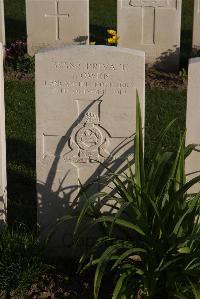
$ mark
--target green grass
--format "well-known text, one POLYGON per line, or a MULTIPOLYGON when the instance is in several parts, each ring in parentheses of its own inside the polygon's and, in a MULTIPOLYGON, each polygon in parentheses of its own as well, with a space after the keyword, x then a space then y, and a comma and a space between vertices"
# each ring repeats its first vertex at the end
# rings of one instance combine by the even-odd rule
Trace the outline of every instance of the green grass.
POLYGON ((6 114, 6 124, 7 146, 7 160, 8 182, 8 196, 9 200, 8 205, 8 217, 10 222, 17 221, 24 221, 29 224, 34 222, 36 218, 36 209, 32 209, 35 207, 35 199, 36 195, 35 190, 35 118, 34 95, 34 82, 10 81, 5 83, 6 114))
POLYGON ((145 152, 149 154, 145 157, 148 159, 153 149, 154 144, 157 142, 157 137, 161 129, 167 126, 173 119, 177 120, 173 126, 168 133, 164 141, 164 145, 167 150, 172 151, 176 150, 179 144, 180 133, 183 133, 185 130, 186 106, 186 91, 181 92, 174 90, 160 90, 156 89, 150 90, 146 89, 146 104, 145 135, 145 145, 149 149, 145 152))
MULTIPOLYGON (((5 85, 6 113, 7 153, 8 176, 9 222, 20 221, 30 224, 35 223, 36 217, 36 213, 35 170, 35 117, 34 94, 34 83, 29 81, 7 81, 5 85)), ((146 144, 151 151, 157 135, 161 127, 165 125, 173 118, 178 118, 177 125, 171 129, 170 135, 168 135, 165 141, 165 146, 170 149, 174 149, 178 145, 179 132, 184 130, 185 126, 185 116, 186 92, 155 90, 147 90, 146 95, 146 144)), ((104 43, 106 36, 106 28, 116 28, 117 13, 116 0, 90 0, 90 22, 91 38, 99 43, 104 43)), ((25 0, 5 0, 6 36, 8 43, 19 38, 26 38, 25 7, 25 0)), ((182 66, 186 67, 191 50, 193 0, 183 0, 182 36, 181 43, 182 53, 181 58, 182 66)))

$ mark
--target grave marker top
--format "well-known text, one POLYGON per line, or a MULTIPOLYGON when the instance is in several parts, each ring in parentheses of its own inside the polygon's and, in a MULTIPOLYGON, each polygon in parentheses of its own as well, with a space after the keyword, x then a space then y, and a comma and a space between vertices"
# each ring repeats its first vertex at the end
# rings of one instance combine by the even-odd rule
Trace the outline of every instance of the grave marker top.
POLYGON ((34 55, 40 48, 51 47, 56 47, 61 45, 72 44, 85 44, 89 42, 89 0, 26 0, 27 29, 28 39, 28 51, 30 55, 34 55))
POLYGON ((181 8, 182 0, 118 0, 118 33, 120 37, 119 42, 120 46, 144 50, 146 54, 146 62, 151 65, 154 64, 158 67, 167 70, 177 70, 179 63, 180 41, 181 17, 181 8), (173 30, 169 31, 169 23, 173 30))

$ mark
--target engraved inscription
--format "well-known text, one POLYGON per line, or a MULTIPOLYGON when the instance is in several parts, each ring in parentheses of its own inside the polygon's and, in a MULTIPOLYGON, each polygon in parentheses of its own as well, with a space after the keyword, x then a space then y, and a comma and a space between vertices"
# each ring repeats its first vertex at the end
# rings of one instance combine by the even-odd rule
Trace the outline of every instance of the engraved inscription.
POLYGON ((140 7, 142 10, 142 32, 141 43, 145 45, 151 45, 155 44, 155 40, 156 20, 156 13, 157 9, 167 9, 165 8, 177 9, 177 0, 130 0, 129 2, 129 6, 136 8, 140 7))
POLYGON ((55 39, 57 40, 61 40, 60 31, 60 19, 63 18, 68 18, 71 16, 67 13, 68 14, 60 13, 59 8, 59 1, 57 0, 55 0, 55 13, 53 14, 45 14, 45 17, 50 18, 55 18, 56 20, 56 35, 55 39))
MULTIPOLYGON (((44 84, 45 84, 46 88, 51 89, 53 93, 60 94, 65 94, 78 96, 87 95, 91 95, 100 96, 106 94, 110 94, 123 95, 129 92, 133 93, 135 87, 133 82, 120 79, 116 79, 116 76, 112 76, 117 72, 119 73, 121 72, 125 74, 128 70, 128 65, 124 64, 94 63, 74 63, 66 61, 53 61, 53 65, 56 70, 60 70, 65 71, 66 69, 68 80, 46 80, 44 84)), ((125 77, 123 74, 122 78, 125 77)))
POLYGON ((79 115, 82 119, 75 129, 71 137, 70 136, 69 146, 72 152, 64 154, 64 159, 66 162, 77 163, 93 163, 99 161, 103 162, 109 155, 109 153, 107 150, 109 143, 109 136, 107 132, 100 125, 100 107, 101 101, 93 101, 92 106, 92 112, 88 111, 82 115, 81 111, 87 109, 87 104, 91 105, 91 101, 86 101, 76 100, 79 115))
POLYGON ((128 69, 128 65, 126 64, 117 64, 99 63, 87 63, 83 64, 79 63, 73 63, 65 61, 58 61, 54 62, 56 68, 61 69, 74 70, 78 70, 97 71, 101 72, 102 71, 124 71, 128 69))
POLYGON ((102 141, 102 136, 100 130, 99 130, 93 126, 94 127, 91 127, 87 126, 87 122, 86 125, 77 132, 75 139, 77 144, 81 149, 86 150, 97 150, 100 145, 101 145, 102 141))

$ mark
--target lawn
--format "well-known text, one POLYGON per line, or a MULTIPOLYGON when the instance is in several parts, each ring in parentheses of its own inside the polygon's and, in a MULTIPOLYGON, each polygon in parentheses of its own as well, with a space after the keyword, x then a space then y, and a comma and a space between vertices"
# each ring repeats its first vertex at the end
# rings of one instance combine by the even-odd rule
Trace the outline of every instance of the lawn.
MULTIPOLYGON (((35 169, 35 117, 34 94, 34 82, 22 80, 9 80, 5 82, 6 122, 7 148, 8 184, 8 192, 9 204, 8 209, 10 222, 17 221, 21 221, 31 225, 35 223, 36 219, 36 212, 35 169)), ((177 125, 172 128, 165 141, 165 146, 170 149, 174 149, 177 145, 179 138, 179 132, 184 130, 185 126, 186 91, 181 92, 174 90, 164 90, 154 89, 146 91, 146 125, 145 129, 146 135, 146 144, 149 154, 161 126, 167 124, 171 119, 178 118, 177 125)), ((116 28, 116 0, 90 0, 90 15, 91 39, 100 42, 104 42, 107 28, 116 28)), ((26 37, 25 11, 25 0, 5 0, 6 33, 7 43, 17 39, 21 39, 26 37)), ((183 0, 183 7, 182 31, 181 48, 181 67, 187 67, 187 61, 191 51, 192 23, 193 0, 183 0)))

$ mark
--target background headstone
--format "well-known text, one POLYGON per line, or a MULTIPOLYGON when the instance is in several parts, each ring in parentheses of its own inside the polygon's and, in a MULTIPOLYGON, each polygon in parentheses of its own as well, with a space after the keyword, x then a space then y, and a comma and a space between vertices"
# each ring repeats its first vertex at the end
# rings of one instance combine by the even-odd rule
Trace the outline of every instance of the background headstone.
POLYGON ((195 50, 199 50, 200 48, 200 0, 194 0, 194 11, 193 28, 193 49, 195 50))
POLYGON ((87 44, 89 41, 89 0, 26 0, 26 12, 28 43, 28 52, 30 55, 34 55, 38 49, 50 46, 51 47, 62 45, 73 44, 87 44))
MULTIPOLYGON (((186 160, 186 174, 188 174, 188 180, 195 176, 200 175, 200 96, 199 98, 200 92, 200 86, 199 82, 200 78, 200 58, 190 59, 189 65, 188 76, 188 83, 187 106, 187 113, 186 130, 187 128, 186 143, 187 145, 192 144, 199 144, 199 145, 186 160)), ((200 192, 200 184, 196 184, 189 192, 200 192)))
MULTIPOLYGON (((97 161, 104 162, 111 167, 113 171, 117 169, 122 169, 128 156, 133 157, 133 135, 135 131, 135 117, 136 89, 138 90, 143 112, 145 105, 144 101, 145 81, 145 59, 144 52, 135 50, 104 46, 70 46, 60 49, 42 51, 36 55, 36 113, 37 139, 37 181, 38 203, 38 222, 41 228, 45 230, 60 217, 71 213, 80 208, 76 206, 77 202, 76 197, 78 193, 79 181, 83 184, 102 176, 105 170, 97 161)), ((58 244, 57 252, 67 246, 63 240, 69 240, 67 233, 72 233, 69 228, 61 234, 58 244)), ((102 186, 93 184, 92 193, 102 190, 102 186)))
POLYGON ((5 134, 5 119, 4 98, 4 88, 3 67, 3 47, 1 43, 0 44, 0 224, 3 220, 4 223, 6 221, 6 217, 7 199, 7 188, 6 169, 6 155, 5 134))
POLYGON ((4 1, 2 0, 0 0, 0 44, 1 42, 4 46, 5 44, 5 25, 4 10, 4 1))
POLYGON ((118 0, 118 25, 119 45, 124 47, 144 50, 146 54, 146 62, 150 65, 154 65, 158 68, 169 71, 177 70, 179 66, 180 46, 181 18, 181 12, 182 0, 118 0))

